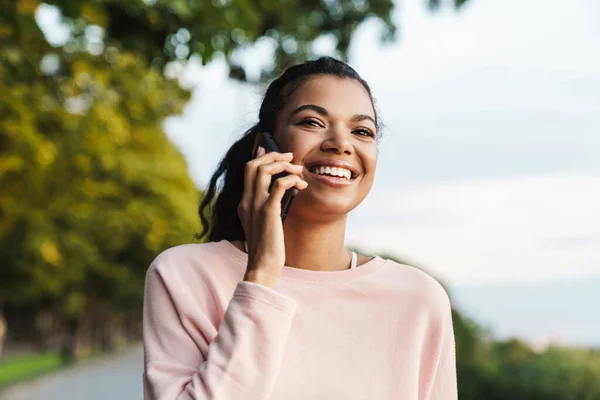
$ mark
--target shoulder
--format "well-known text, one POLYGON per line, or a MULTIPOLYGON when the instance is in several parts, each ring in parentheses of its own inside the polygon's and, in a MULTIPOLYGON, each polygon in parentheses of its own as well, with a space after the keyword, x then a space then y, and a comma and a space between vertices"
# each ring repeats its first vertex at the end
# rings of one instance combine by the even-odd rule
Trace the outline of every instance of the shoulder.
POLYGON ((147 276, 158 276, 166 283, 176 281, 180 284, 192 283, 199 279, 206 281, 215 279, 224 278, 229 275, 236 275, 239 269, 237 260, 230 253, 231 249, 228 248, 224 242, 209 242, 198 244, 185 244, 177 246, 164 250, 153 260, 148 269, 147 276))
POLYGON ((163 269, 175 265, 185 264, 197 259, 202 256, 210 255, 212 253, 218 253, 218 243, 212 242, 208 243, 194 244, 192 243, 175 246, 167 249, 158 254, 151 264, 151 268, 163 269))
POLYGON ((428 273, 416 267, 394 261, 395 260, 385 259, 385 268, 382 268, 382 278, 387 282, 397 287, 403 301, 407 301, 414 306, 427 309, 435 313, 447 313, 451 308, 449 295, 444 287, 438 280, 428 273))

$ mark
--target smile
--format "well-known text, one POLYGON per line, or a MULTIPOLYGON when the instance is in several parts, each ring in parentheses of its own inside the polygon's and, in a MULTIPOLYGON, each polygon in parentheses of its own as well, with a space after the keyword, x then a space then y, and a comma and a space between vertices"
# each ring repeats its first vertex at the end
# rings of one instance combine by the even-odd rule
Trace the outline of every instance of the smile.
POLYGON ((354 182, 355 178, 352 173, 348 170, 341 168, 333 168, 334 170, 332 174, 331 167, 317 167, 315 168, 309 168, 309 175, 312 180, 325 184, 329 186, 337 188, 341 188, 349 186, 354 182), (348 178, 348 174, 350 174, 350 178, 348 178), (329 172, 326 170, 329 169, 329 172))
POLYGON ((339 167, 319 166, 315 166, 308 169, 311 173, 319 175, 328 176, 339 177, 348 180, 352 180, 353 176, 352 172, 348 169, 339 167))

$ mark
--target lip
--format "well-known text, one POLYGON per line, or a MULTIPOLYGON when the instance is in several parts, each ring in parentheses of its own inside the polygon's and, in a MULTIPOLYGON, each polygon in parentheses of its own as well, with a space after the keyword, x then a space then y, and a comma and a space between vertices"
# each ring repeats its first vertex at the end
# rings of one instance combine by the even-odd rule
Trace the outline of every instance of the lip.
POLYGON ((348 162, 329 159, 323 159, 312 162, 306 164, 305 170, 310 178, 335 188, 343 188, 352 185, 358 174, 358 170, 348 162), (352 174, 350 181, 344 178, 317 174, 310 171, 311 168, 317 166, 325 166, 343 168, 350 170, 352 174))
POLYGON ((325 175, 321 175, 310 172, 308 174, 310 178, 320 182, 336 188, 343 188, 348 186, 352 184, 354 180, 348 180, 344 178, 325 175))
MULTIPOLYGON (((311 172, 310 171, 311 168, 317 166, 325 166, 342 168, 347 169, 352 172, 351 179, 345 182, 351 183, 359 174, 358 170, 350 163, 346 161, 337 160, 329 159, 321 159, 323 160, 318 160, 306 164, 306 170, 313 175, 318 175, 311 172)), ((323 177, 323 175, 319 175, 317 176, 323 177)))

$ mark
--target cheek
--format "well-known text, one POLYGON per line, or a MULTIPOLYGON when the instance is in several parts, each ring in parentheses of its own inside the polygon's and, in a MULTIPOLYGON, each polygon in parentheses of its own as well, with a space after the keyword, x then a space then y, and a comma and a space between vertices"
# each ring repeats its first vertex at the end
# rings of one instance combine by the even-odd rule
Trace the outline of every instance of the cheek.
POLYGON ((290 130, 284 133, 280 136, 281 140, 277 141, 279 142, 283 152, 290 152, 294 153, 294 159, 296 160, 303 159, 304 155, 308 153, 315 145, 312 141, 310 135, 307 135, 306 132, 295 132, 294 130, 290 130))
POLYGON ((377 165, 378 155, 377 146, 374 146, 368 149, 365 149, 361 156, 362 156, 363 162, 368 174, 372 175, 375 173, 377 165))

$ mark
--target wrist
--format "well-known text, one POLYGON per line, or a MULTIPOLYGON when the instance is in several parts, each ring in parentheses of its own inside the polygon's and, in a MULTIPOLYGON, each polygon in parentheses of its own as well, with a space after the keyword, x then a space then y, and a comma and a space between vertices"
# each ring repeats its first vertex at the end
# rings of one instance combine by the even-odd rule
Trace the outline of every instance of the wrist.
POLYGON ((243 280, 246 281, 260 284, 268 287, 273 288, 277 279, 277 278, 258 270, 249 270, 244 274, 243 280))

